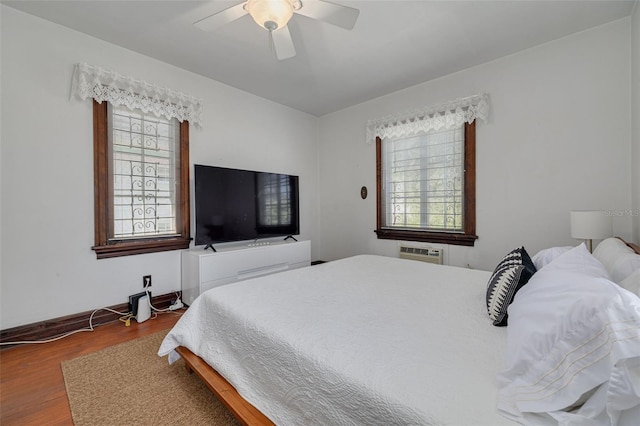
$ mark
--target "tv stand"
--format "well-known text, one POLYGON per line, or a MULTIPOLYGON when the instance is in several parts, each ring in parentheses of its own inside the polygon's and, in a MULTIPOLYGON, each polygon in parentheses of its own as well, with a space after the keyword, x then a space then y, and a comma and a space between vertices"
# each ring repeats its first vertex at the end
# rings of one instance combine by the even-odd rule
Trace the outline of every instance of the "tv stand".
POLYGON ((268 245, 235 247, 219 247, 216 252, 191 249, 182 251, 182 277, 182 301, 189 306, 203 292, 212 288, 239 281, 293 269, 310 266, 310 241, 305 241, 290 241, 272 242, 268 245))
POLYGON ((208 248, 211 248, 213 252, 217 252, 217 251, 213 245, 214 244, 207 244, 204 248, 205 252, 208 248))
POLYGON ((298 240, 292 235, 288 235, 285 239, 284 237, 284 241, 286 241, 290 239, 292 239, 297 242, 298 240))

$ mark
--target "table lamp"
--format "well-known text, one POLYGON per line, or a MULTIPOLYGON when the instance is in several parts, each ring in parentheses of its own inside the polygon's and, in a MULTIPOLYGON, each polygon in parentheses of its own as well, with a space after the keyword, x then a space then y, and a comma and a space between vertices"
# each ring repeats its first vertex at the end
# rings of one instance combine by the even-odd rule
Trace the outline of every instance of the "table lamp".
POLYGON ((589 251, 592 252, 592 239, 605 239, 613 235, 612 216, 606 215, 605 211, 589 210, 581 210, 579 211, 571 211, 570 215, 571 229, 571 238, 584 239, 587 244, 589 251))

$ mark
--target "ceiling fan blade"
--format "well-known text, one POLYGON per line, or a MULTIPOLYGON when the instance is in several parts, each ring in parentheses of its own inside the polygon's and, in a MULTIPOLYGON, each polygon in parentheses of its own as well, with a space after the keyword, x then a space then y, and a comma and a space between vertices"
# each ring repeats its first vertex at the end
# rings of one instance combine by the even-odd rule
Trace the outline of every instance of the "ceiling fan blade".
POLYGON ((295 56, 296 54, 295 48, 293 42, 288 26, 285 26, 277 30, 271 32, 272 39, 276 54, 277 60, 284 60, 295 56))
POLYGON ((216 13, 195 22, 194 25, 199 28, 205 31, 213 31, 224 25, 240 18, 248 13, 244 7, 247 2, 244 2, 216 13))
POLYGON ((303 6, 295 12, 314 19, 323 21, 343 28, 349 30, 353 29, 359 14, 359 10, 354 8, 336 4, 321 0, 301 0, 303 6))

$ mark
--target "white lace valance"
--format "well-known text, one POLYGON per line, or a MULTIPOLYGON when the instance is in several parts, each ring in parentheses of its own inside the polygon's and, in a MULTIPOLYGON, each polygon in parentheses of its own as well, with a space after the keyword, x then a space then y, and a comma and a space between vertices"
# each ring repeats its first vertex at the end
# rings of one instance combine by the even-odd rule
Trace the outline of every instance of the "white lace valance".
POLYGON ((466 122, 470 123, 477 119, 486 122, 489 112, 489 95, 485 93, 456 100, 448 103, 395 115, 367 121, 367 144, 375 143, 376 137, 389 138, 410 137, 430 131, 444 129, 459 126, 466 122))
POLYGON ((201 125, 202 100, 176 91, 143 81, 95 66, 84 63, 77 63, 75 67, 72 79, 71 96, 82 100, 91 98, 100 103, 107 101, 114 105, 124 105, 131 109, 139 109, 146 113, 152 113, 158 117, 163 116, 168 119, 176 118, 181 122, 186 120, 197 125, 201 125))

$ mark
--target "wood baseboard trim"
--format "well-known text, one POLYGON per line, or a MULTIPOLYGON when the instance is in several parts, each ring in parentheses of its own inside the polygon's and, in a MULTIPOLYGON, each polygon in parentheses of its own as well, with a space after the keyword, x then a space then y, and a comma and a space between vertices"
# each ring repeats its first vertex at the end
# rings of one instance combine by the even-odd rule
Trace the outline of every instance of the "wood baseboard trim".
MULTIPOLYGON (((0 342, 12 342, 45 340, 57 337, 70 332, 88 327, 90 318, 95 310, 83 312, 39 322, 2 330, 0 330, 0 342)), ((92 323, 94 327, 100 325, 116 321, 123 316, 106 310, 98 310, 93 316, 92 323)), ((155 308, 162 309, 168 308, 176 298, 176 294, 180 294, 180 291, 157 296, 152 296, 152 303, 155 308)), ((120 312, 129 312, 128 303, 118 304, 107 308, 120 312)), ((0 349, 6 349, 12 347, 12 345, 2 345, 0 349)))

